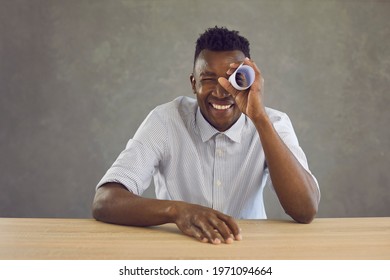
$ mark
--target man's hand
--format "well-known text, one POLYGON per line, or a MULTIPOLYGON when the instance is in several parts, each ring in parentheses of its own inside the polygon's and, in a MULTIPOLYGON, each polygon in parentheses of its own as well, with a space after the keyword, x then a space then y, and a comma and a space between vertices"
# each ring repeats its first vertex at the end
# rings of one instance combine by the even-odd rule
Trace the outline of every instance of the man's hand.
POLYGON ((174 221, 180 230, 185 234, 193 237, 202 242, 209 242, 213 244, 219 244, 222 242, 229 244, 233 242, 233 240, 240 240, 242 239, 238 225, 233 218, 220 212, 207 207, 183 202, 176 202, 174 207, 176 212, 174 221))
MULTIPOLYGON (((224 89, 232 95, 236 103, 240 110, 252 120, 256 120, 260 116, 265 115, 265 108, 263 102, 264 84, 264 80, 261 74, 259 69, 255 63, 248 58, 246 58, 243 64, 250 66, 254 69, 255 73, 255 81, 249 89, 242 91, 235 89, 232 85, 226 78, 222 77, 219 78, 218 81, 224 89)), ((238 62, 230 64, 230 68, 227 72, 228 75, 231 75, 242 63, 238 62)))

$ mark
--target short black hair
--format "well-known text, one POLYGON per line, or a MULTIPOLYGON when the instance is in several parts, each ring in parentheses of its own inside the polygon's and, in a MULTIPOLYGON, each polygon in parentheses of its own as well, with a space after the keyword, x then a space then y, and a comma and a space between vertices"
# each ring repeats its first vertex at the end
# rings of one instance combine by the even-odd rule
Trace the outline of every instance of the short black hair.
POLYGON ((249 41, 245 38, 240 35, 238 31, 233 30, 229 30, 225 27, 221 27, 215 26, 215 27, 207 29, 204 33, 200 35, 196 42, 196 46, 194 58, 194 65, 201 51, 205 49, 213 51, 229 51, 238 50, 243 52, 246 57, 250 58, 250 54, 249 41))

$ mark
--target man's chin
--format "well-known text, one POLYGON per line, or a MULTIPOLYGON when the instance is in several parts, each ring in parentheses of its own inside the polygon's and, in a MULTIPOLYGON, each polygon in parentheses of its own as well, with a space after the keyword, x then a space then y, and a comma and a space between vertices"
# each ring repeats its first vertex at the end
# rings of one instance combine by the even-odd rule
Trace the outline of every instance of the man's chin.
POLYGON ((229 129, 233 124, 232 122, 212 122, 211 125, 218 130, 218 131, 223 132, 229 129))

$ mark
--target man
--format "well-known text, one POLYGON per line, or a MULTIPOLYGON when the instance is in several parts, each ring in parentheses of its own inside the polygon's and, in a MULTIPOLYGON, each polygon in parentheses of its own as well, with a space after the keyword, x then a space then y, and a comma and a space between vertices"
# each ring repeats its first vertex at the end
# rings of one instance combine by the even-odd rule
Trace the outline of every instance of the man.
POLYGON ((317 182, 309 170, 306 158, 299 144, 287 114, 265 107, 263 103, 264 80, 258 67, 250 58, 249 42, 236 31, 215 27, 207 30, 197 39, 193 71, 190 77, 191 86, 196 98, 180 97, 171 102, 157 107, 148 116, 98 185, 93 205, 93 215, 98 220, 111 223, 136 226, 150 226, 174 222, 182 232, 201 241, 216 244, 233 242, 242 238, 239 228, 234 218, 266 219, 263 198, 263 190, 269 176, 273 187, 285 211, 296 221, 302 223, 310 223, 317 212, 320 194, 317 182), (242 91, 236 90, 227 79, 242 62, 255 70, 255 81, 249 89, 242 91), (152 176, 155 183, 157 199, 142 198, 142 193, 149 186, 152 176))

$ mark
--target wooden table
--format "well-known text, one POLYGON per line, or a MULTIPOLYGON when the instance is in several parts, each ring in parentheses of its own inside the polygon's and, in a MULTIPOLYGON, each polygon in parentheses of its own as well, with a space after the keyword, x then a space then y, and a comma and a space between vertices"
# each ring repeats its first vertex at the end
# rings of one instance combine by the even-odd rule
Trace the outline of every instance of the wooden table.
POLYGON ((317 218, 310 224, 300 224, 290 221, 262 220, 239 220, 238 223, 242 230, 243 240, 229 245, 225 244, 216 245, 204 244, 184 235, 172 224, 146 228, 130 227, 102 223, 91 219, 39 219, 17 218, 0 218, 0 259, 16 260, 21 259, 29 260, 34 259, 84 260, 109 259, 121 260, 126 259, 182 259, 187 260, 200 259, 245 259, 249 260, 262 259, 272 260, 279 259, 321 260, 326 259, 370 259, 390 259, 390 217, 376 218, 317 218))

